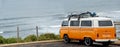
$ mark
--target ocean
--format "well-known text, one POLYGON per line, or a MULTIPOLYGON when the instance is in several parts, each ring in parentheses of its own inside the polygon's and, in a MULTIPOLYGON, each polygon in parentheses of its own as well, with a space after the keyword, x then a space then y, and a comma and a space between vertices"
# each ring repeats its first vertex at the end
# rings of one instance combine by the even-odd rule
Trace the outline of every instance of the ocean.
MULTIPOLYGON (((62 20, 66 18, 68 14, 68 13, 75 12, 81 12, 85 11, 96 12, 97 14, 97 15, 101 16, 110 17, 115 21, 119 21, 120 23, 119 19, 120 21, 120 8, 119 4, 120 0, 0 0, 0 35, 5 37, 7 38, 12 37, 16 37, 16 33, 17 27, 18 25, 20 29, 20 37, 24 38, 25 37, 31 34, 36 34, 36 30, 35 29, 37 25, 39 28, 39 34, 46 33, 52 33, 59 34, 59 29, 61 25, 62 20)), ((116 28, 119 28, 120 26, 118 25, 117 24, 116 28)), ((118 34, 117 37, 119 37, 120 36, 119 33, 118 34)), ((117 33, 118 31, 119 32, 119 29, 117 29, 117 33)))

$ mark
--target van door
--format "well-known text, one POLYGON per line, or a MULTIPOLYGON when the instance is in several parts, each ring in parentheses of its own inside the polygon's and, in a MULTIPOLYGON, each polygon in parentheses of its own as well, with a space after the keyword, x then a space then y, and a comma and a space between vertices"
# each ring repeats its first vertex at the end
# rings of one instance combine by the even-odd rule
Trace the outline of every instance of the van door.
POLYGON ((80 38, 83 39, 85 38, 83 37, 90 37, 94 36, 94 32, 92 26, 93 25, 91 20, 81 20, 80 33, 81 33, 80 38))
POLYGON ((69 37, 73 39, 77 39, 79 35, 78 31, 79 33, 79 21, 70 21, 69 33, 69 37))
POLYGON ((103 21, 98 21, 97 36, 99 39, 114 39, 116 36, 116 34, 114 26, 112 21, 110 20, 103 20, 105 21, 101 20, 103 21))

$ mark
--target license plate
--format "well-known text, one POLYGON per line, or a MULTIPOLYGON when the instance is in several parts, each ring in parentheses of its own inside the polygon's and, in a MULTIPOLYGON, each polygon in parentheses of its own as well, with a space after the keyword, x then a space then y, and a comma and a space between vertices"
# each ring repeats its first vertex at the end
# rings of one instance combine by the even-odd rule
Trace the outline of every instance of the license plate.
POLYGON ((105 34, 101 36, 105 37, 110 37, 110 35, 108 34, 105 34))

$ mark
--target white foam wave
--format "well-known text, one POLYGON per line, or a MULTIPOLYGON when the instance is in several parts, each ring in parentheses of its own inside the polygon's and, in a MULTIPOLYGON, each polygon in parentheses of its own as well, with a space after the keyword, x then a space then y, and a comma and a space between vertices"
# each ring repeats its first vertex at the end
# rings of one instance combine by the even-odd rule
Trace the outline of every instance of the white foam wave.
POLYGON ((120 11, 111 11, 113 12, 120 13, 120 11))
POLYGON ((60 27, 62 25, 54 25, 52 26, 48 26, 53 28, 57 27, 60 27))
POLYGON ((0 34, 5 32, 1 31, 0 30, 0 34))

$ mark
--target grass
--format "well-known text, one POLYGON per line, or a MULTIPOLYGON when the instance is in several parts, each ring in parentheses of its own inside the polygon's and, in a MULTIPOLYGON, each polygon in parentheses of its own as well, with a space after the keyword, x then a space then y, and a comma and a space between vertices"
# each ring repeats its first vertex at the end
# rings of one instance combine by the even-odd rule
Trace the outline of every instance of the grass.
POLYGON ((11 37, 12 38, 7 38, 5 42, 5 43, 9 44, 12 43, 16 43, 17 42, 17 38, 11 37))
POLYGON ((120 40, 120 38, 117 39, 120 40))
MULTIPOLYGON (((39 35, 38 41, 39 39, 39 41, 46 40, 59 40, 59 38, 60 40, 59 35, 56 35, 52 33, 47 33, 39 35)), ((0 44, 4 44, 17 43, 17 38, 13 37, 9 38, 5 38, 2 36, 0 36, 0 44)), ((19 42, 30 42, 37 41, 37 39, 36 35, 30 35, 28 36, 23 39, 19 38, 19 42)))
POLYGON ((0 44, 5 43, 5 38, 1 36, 0 37, 0 44))
POLYGON ((39 36, 39 40, 58 40, 59 39, 59 35, 56 35, 52 33, 45 33, 47 34, 42 34, 39 36))
POLYGON ((37 39, 38 38, 34 35, 30 35, 24 38, 25 43, 26 42, 36 41, 37 39))
POLYGON ((118 40, 120 40, 120 37, 117 37, 118 40))

